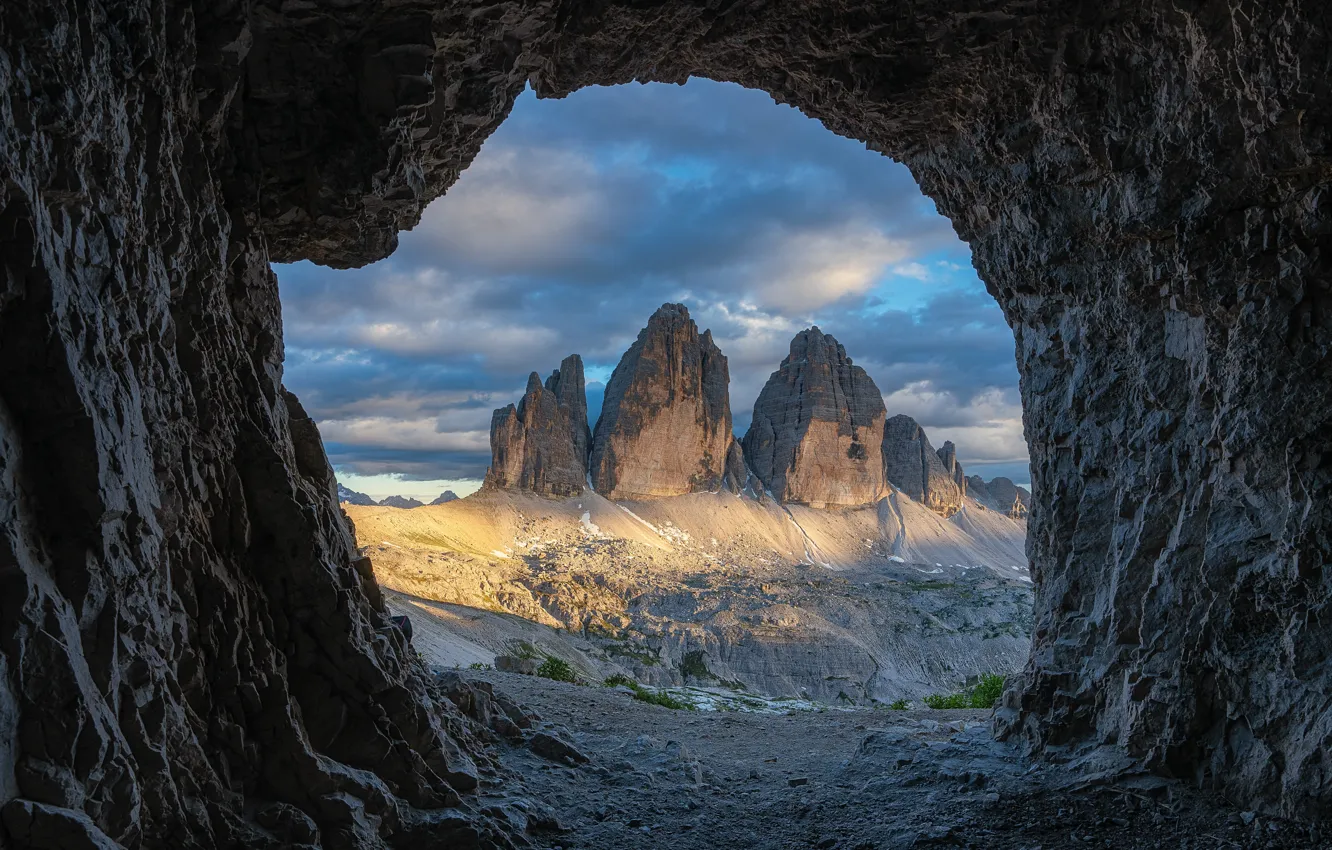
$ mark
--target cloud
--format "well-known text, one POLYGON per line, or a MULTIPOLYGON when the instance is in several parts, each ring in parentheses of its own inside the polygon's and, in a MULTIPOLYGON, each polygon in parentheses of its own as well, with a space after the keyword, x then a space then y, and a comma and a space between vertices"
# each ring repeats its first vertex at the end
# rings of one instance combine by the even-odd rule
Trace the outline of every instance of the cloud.
POLYGON ((334 464, 345 474, 437 481, 480 478, 487 464, 490 411, 519 398, 530 370, 545 376, 569 353, 581 353, 589 372, 589 407, 595 419, 603 382, 657 305, 682 300, 729 357, 736 428, 744 431, 754 399, 798 331, 814 323, 838 337, 891 401, 917 416, 938 443, 952 433, 963 459, 1024 458, 1011 333, 971 268, 968 252, 904 169, 761 93, 693 79, 686 86, 644 85, 584 89, 562 100, 540 101, 527 92, 448 194, 432 204, 392 258, 361 270, 334 271, 303 263, 278 268, 288 358, 285 380, 320 424, 334 464))

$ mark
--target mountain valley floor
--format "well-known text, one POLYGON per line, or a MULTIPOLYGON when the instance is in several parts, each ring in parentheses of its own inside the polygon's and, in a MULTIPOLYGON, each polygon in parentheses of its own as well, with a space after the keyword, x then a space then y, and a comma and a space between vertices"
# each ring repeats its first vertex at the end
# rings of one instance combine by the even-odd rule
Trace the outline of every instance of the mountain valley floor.
POLYGON ((779 714, 679 711, 642 703, 614 688, 575 685, 498 671, 435 671, 447 690, 491 693, 528 711, 532 728, 493 736, 500 771, 481 785, 495 796, 484 803, 494 815, 528 823, 531 846, 572 850, 806 850, 889 850, 893 848, 947 847, 1049 850, 1056 848, 1233 848, 1287 850, 1332 847, 1332 838, 1312 827, 1236 810, 1219 797, 1175 781, 1140 774, 1028 761, 1012 745, 992 739, 986 711, 823 710, 779 714))

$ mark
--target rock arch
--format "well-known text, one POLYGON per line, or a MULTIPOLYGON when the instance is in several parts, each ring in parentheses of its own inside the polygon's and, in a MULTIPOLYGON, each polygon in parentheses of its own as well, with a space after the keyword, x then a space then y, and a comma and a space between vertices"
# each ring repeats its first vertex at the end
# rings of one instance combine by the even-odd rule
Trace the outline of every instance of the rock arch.
POLYGON ((1304 2, 1028 3, 956 0, 893 4, 823 0, 806 3, 328 3, 21 0, 0 7, 0 787, 0 825, 18 847, 80 834, 133 846, 263 845, 244 807, 297 834, 311 821, 331 847, 490 828, 482 817, 440 814, 475 780, 457 719, 433 704, 352 548, 314 425, 281 387, 281 320, 270 259, 358 265, 380 258, 468 163, 526 83, 553 97, 587 85, 706 76, 764 90, 907 164, 965 240, 1015 333, 1035 491, 1029 549, 1038 584, 1037 630, 1030 664, 997 717, 998 728, 1046 754, 1108 752, 1219 786, 1238 800, 1289 814, 1312 815, 1331 803, 1332 507, 1332 303, 1328 213, 1329 37, 1318 5, 1304 2))

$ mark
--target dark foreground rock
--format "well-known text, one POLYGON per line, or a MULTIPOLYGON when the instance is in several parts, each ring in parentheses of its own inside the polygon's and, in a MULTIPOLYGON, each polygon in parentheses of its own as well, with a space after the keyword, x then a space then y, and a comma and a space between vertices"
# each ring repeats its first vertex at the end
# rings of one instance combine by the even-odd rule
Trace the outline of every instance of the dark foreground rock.
MULTIPOLYGON (((360 265, 382 257, 469 162, 526 86, 555 97, 587 85, 707 77, 758 88, 906 164, 973 250, 975 265, 1014 330, 1034 488, 1029 549, 1038 586, 1032 659, 998 714, 999 729, 1037 753, 1089 755, 1107 747, 1139 765, 1213 785, 1257 811, 1323 816, 1332 805, 1326 694, 1332 689, 1332 450, 1332 322, 1327 197, 1332 98, 1326 87, 1331 38, 1318 3, 984 4, 961 0, 898 4, 797 3, 758 7, 708 4, 176 3, 15 0, 0 5, 0 703, 0 814, 8 844, 39 847, 38 820, 128 847, 273 846, 278 840, 252 814, 283 802, 311 819, 324 847, 437 846, 457 835, 492 846, 490 820, 461 797, 476 749, 430 696, 410 649, 393 637, 367 566, 356 560, 315 426, 282 387, 283 342, 273 261, 360 265)), ((714 449, 704 477, 724 478, 731 457, 714 449)))

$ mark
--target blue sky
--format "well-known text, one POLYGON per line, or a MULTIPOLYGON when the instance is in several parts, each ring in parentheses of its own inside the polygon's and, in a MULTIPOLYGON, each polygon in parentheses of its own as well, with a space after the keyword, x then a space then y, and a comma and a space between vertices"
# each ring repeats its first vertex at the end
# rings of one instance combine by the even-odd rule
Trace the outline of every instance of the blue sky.
POLYGON ((1028 481, 1011 332, 971 266, 970 252, 915 184, 907 169, 756 91, 693 79, 684 86, 653 84, 584 89, 562 100, 539 100, 527 91, 450 192, 433 203, 393 257, 360 270, 336 271, 304 263, 277 267, 283 303, 287 383, 317 420, 340 481, 377 498, 394 493, 431 498, 447 487, 462 494, 476 488, 488 462, 490 410, 517 400, 531 370, 546 375, 569 353, 580 353, 587 365, 590 409, 599 411, 603 383, 650 314, 665 301, 682 301, 729 358, 736 430, 743 435, 758 390, 786 353, 792 335, 813 323, 837 337, 882 390, 890 415, 904 412, 919 419, 937 446, 952 438, 969 473, 1028 481))

